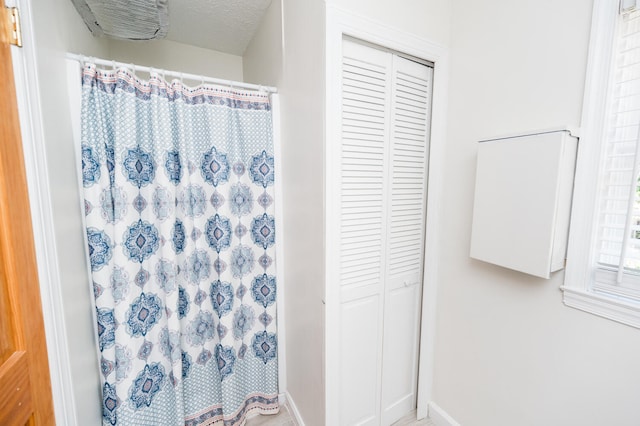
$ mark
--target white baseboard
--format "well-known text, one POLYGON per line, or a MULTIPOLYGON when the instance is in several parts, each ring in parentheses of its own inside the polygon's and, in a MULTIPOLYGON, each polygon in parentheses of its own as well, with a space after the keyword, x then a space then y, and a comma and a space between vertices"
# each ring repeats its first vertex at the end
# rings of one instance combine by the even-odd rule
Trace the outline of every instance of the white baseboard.
POLYGON ((285 392, 287 405, 289 410, 291 414, 295 419, 296 422, 298 426, 305 426, 305 424, 292 397, 291 396, 288 392, 285 392))
POLYGON ((428 406, 428 418, 437 426, 462 426, 458 422, 454 420, 451 416, 435 403, 433 401, 429 401, 428 406))

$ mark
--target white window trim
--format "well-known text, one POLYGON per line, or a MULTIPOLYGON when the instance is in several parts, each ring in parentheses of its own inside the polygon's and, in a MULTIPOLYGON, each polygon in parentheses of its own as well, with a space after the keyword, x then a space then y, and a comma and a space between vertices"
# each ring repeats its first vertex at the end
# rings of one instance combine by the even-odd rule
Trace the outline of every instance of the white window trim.
POLYGON ((599 291, 594 285, 595 232, 597 204, 597 187, 604 136, 604 128, 607 103, 602 101, 606 98, 610 78, 611 62, 619 5, 617 1, 605 0, 594 0, 592 24, 581 124, 581 131, 576 170, 566 270, 563 291, 563 298, 565 305, 629 325, 640 328, 640 304, 622 296, 599 291))

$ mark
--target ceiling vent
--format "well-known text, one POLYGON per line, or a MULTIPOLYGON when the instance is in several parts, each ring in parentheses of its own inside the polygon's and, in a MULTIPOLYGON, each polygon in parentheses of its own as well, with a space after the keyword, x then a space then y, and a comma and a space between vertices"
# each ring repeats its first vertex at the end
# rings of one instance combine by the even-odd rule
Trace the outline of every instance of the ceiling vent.
POLYGON ((167 0, 71 0, 91 32, 98 36, 106 36, 120 39, 141 40, 164 38, 168 31, 169 24, 167 0))

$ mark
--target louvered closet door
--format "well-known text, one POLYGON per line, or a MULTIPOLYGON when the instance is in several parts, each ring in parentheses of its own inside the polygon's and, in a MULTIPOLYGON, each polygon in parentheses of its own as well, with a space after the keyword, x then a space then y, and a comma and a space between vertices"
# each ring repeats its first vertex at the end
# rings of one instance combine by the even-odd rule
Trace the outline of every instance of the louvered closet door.
POLYGON ((416 394, 419 324, 420 317, 426 182, 431 86, 431 69, 383 50, 344 39, 342 73, 342 129, 340 167, 340 210, 339 225, 340 239, 341 351, 340 382, 340 425, 388 425, 415 408, 416 394))
POLYGON ((387 53, 345 40, 343 44, 342 99, 342 129, 340 177, 340 266, 341 322, 341 396, 340 425, 379 425, 381 375, 383 326, 384 276, 386 236, 386 195, 388 191, 387 174, 389 153, 391 77, 392 56, 387 53))
POLYGON ((382 425, 390 425, 415 408, 416 403, 424 248, 427 175, 431 108, 431 93, 433 69, 422 64, 394 55, 393 61, 390 156, 390 195, 387 205, 387 246, 385 284, 382 398, 382 425))

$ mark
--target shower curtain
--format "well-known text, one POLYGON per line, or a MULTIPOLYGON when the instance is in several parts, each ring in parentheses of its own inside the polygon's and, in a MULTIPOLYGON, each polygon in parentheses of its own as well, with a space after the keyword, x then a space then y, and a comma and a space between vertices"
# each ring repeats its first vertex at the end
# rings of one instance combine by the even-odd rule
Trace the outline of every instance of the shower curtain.
POLYGON ((275 413, 278 409, 274 199, 274 166, 271 109, 268 94, 206 86, 190 88, 175 79, 171 84, 153 73, 148 81, 143 81, 124 68, 114 71, 99 70, 92 63, 84 66, 82 76, 81 161, 88 250, 92 276, 102 385, 103 425, 242 425, 248 412, 275 413))

